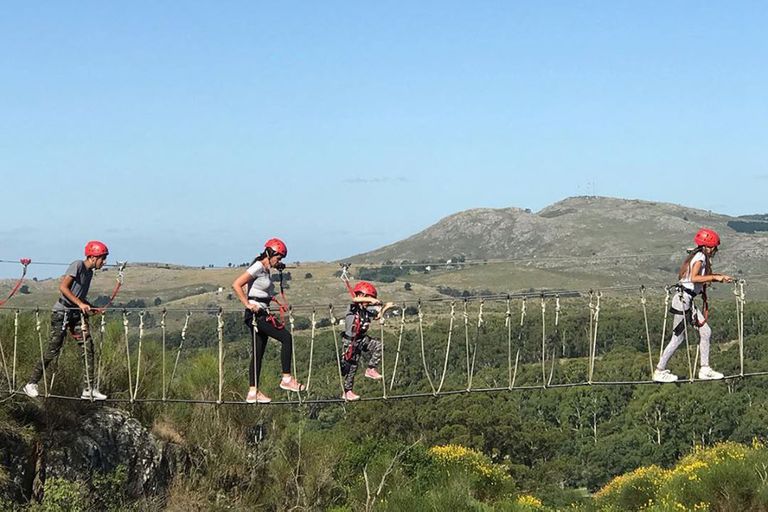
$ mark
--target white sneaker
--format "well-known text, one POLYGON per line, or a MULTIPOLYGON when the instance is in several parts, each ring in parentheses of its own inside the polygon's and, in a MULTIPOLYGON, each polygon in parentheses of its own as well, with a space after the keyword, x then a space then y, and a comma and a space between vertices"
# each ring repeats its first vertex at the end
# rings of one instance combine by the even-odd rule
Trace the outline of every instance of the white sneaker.
POLYGON ((107 396, 101 393, 96 389, 84 389, 81 395, 81 399, 86 400, 95 400, 99 401, 106 400, 107 396))
POLYGON ((655 369, 653 376, 653 381, 657 382, 666 383, 676 382, 678 380, 678 376, 677 376, 666 369, 664 370, 655 369))
POLYGON ((707 366, 708 367, 701 367, 698 374, 699 379, 704 380, 719 380, 724 378, 723 374, 714 370, 707 366))
POLYGON ((23 388, 24 393, 28 396, 32 398, 35 398, 39 396, 39 392, 38 385, 34 383, 27 383, 23 388))

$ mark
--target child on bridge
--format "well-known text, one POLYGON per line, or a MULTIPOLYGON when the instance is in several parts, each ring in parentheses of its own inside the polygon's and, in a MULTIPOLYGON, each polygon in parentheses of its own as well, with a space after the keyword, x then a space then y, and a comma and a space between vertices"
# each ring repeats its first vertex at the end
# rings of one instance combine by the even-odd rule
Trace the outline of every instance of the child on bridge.
POLYGON ((385 312, 395 306, 390 301, 382 306, 382 302, 377 298, 377 290, 370 282, 360 281, 352 288, 353 298, 345 317, 345 330, 342 336, 344 341, 341 357, 341 369, 344 380, 344 391, 343 398, 348 401, 360 400, 360 396, 352 391, 361 352, 370 352, 370 358, 364 376, 375 380, 381 380, 382 376, 376 369, 381 360, 382 354, 382 345, 380 341, 367 335, 371 322, 382 319, 385 312))
POLYGON ((86 299, 94 271, 103 268, 109 253, 107 246, 102 242, 93 240, 87 243, 84 250, 85 259, 72 262, 60 282, 59 289, 61 296, 52 308, 50 337, 47 349, 42 356, 42 361, 38 361, 23 390, 30 397, 34 398, 39 395, 38 382, 42 378, 44 370, 60 352, 68 331, 84 351, 84 388, 80 398, 88 400, 104 400, 108 397, 95 388, 94 373, 94 344, 88 326, 88 316, 96 311, 86 299))
POLYGON ((696 248, 692 250, 681 266, 678 275, 677 291, 672 300, 670 310, 674 315, 672 338, 662 354, 653 376, 653 380, 659 382, 674 382, 678 380, 678 376, 670 372, 666 367, 671 357, 685 339, 685 325, 691 325, 698 330, 700 340, 699 349, 701 360, 701 365, 698 375, 699 379, 708 380, 723 379, 723 374, 712 369, 709 362, 710 341, 712 330, 708 323, 708 314, 706 294, 707 284, 714 282, 732 282, 733 278, 727 275, 713 273, 711 261, 720 244, 720 236, 712 229, 701 228, 694 237, 696 248), (701 294, 704 300, 704 312, 699 312, 693 303, 693 298, 701 294))

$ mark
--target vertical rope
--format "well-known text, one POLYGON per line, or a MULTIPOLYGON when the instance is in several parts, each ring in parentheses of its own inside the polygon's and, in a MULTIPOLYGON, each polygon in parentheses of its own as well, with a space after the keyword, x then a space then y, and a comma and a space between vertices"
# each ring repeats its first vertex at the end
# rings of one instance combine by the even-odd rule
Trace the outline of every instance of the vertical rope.
POLYGON ((329 303, 329 315, 331 322, 333 336, 336 356, 338 373, 342 396, 343 397, 345 396, 344 381, 342 373, 341 362, 341 358, 337 332, 336 333, 337 325, 337 320, 334 316, 333 311, 333 305, 329 303))
POLYGON ((546 373, 546 323, 545 319, 546 315, 546 303, 544 294, 542 292, 541 299, 541 308, 542 330, 541 360, 542 380, 542 384, 545 388, 547 384, 546 373))
POLYGON ((669 312, 670 296, 670 291, 669 287, 665 287, 664 308, 664 314, 659 355, 659 360, 662 357, 664 349, 666 334, 667 320, 669 312))
POLYGON ((507 343, 508 347, 508 355, 507 359, 508 365, 508 386, 510 390, 512 387, 512 332, 511 316, 510 297, 508 293, 506 300, 505 327, 507 328, 508 338, 507 343))
MULTIPOLYGON (((91 381, 90 370, 88 362, 88 338, 90 334, 86 320, 86 316, 83 312, 80 316, 81 328, 82 344, 84 360, 85 378, 87 388, 90 401, 94 401, 93 392, 93 386, 91 381)), ((91 338, 91 344, 93 343, 91 338)))
POLYGON ((16 308, 14 316, 14 341, 13 356, 12 379, 12 384, 11 391, 16 390, 16 379, 17 357, 18 341, 19 323, 19 319, 20 311, 16 308))
POLYGON ((162 311, 161 321, 160 324, 161 328, 162 346, 162 401, 165 402, 167 398, 167 385, 166 378, 167 374, 166 363, 166 323, 167 309, 164 307, 162 311))
POLYGON ((596 294, 596 302, 594 308, 594 327, 592 343, 592 356, 591 361, 589 383, 591 384, 593 381, 595 360, 596 360, 597 341, 599 321, 600 303, 602 295, 599 290, 596 294))
POLYGON ((744 377, 744 305, 745 301, 744 282, 743 280, 738 280, 734 285, 734 294, 736 297, 737 321, 737 327, 739 347, 740 371, 740 376, 744 377))
POLYGON ((223 395, 224 373, 223 367, 224 359, 224 341, 223 330, 224 326, 223 315, 223 311, 221 307, 219 307, 217 314, 218 353, 218 395, 217 404, 221 404, 223 395))
POLYGON ((129 395, 130 403, 134 403, 133 390, 130 350, 129 343, 129 330, 128 313, 126 309, 123 309, 123 319, 124 337, 126 352, 127 369, 129 390, 129 395))
MULTIPOLYGON (((54 359, 52 365, 53 369, 50 382, 49 389, 49 393, 53 395, 53 390, 55 382, 55 378, 57 373, 59 360, 63 355, 66 344, 62 344, 59 352, 54 359)), ((62 325, 61 331, 63 336, 66 336, 66 330, 68 322, 69 308, 64 313, 64 319, 62 325)))
POLYGON ((589 304, 588 302, 589 313, 588 352, 588 383, 591 384, 593 375, 593 368, 594 364, 593 361, 594 357, 593 348, 595 307, 593 302, 594 298, 594 294, 593 290, 589 290, 589 304))
POLYGON ((405 321, 405 311, 406 307, 405 302, 402 306, 400 326, 395 361, 393 367, 393 371, 389 388, 392 392, 398 365, 404 331, 405 321))
POLYGON ((385 373, 385 367, 384 336, 385 332, 384 327, 385 323, 385 319, 383 316, 379 319, 380 329, 381 357, 381 361, 380 365, 381 369, 381 379, 383 391, 382 397, 385 399, 387 398, 386 382, 385 373))
POLYGON ((311 322, 311 333, 310 348, 309 359, 308 372, 305 389, 308 392, 310 388, 311 378, 312 374, 313 362, 314 345, 316 332, 316 312, 314 307, 312 311, 311 322))
POLYGON ((477 353, 481 327, 484 323, 483 312, 484 304, 484 300, 480 300, 478 315, 477 326, 476 332, 475 341, 472 354, 472 361, 470 374, 468 392, 471 388, 474 375, 474 371, 477 353))
POLYGON ((7 382, 9 392, 13 392, 14 388, 12 385, 10 374, 8 370, 8 366, 3 347, 2 341, 0 338, 0 357, 2 360, 3 367, 7 382))
POLYGON ((170 388, 173 382, 178 365, 181 353, 184 343, 186 339, 186 335, 191 315, 191 311, 187 311, 185 318, 184 324, 181 331, 181 338, 175 359, 174 365, 171 376, 168 383, 168 392, 170 392, 170 388))
POLYGON ((561 312, 561 307, 559 294, 556 294, 555 297, 555 338, 560 340, 561 344, 561 357, 566 357, 565 337, 559 334, 559 320, 561 312))
MULTIPOLYGON (((298 377, 298 367, 296 361, 296 340, 294 336, 295 330, 295 319, 292 313, 292 307, 290 304, 288 307, 288 321, 289 331, 291 335, 293 341, 291 345, 292 349, 292 370, 294 375, 298 377)), ((300 390, 297 394, 299 404, 303 403, 302 402, 302 398, 300 390)), ((287 392, 287 393, 290 398, 290 392, 287 392)), ((295 379, 298 381, 298 378, 295 379)))
POLYGON ((133 400, 137 400, 136 399, 138 395, 138 391, 140 380, 140 373, 141 363, 142 349, 144 333, 144 323, 145 311, 139 311, 139 326, 138 345, 137 352, 136 375, 133 396, 133 400))
POLYGON ((106 316, 107 312, 105 309, 100 316, 99 335, 99 340, 98 359, 96 365, 97 365, 95 379, 96 377, 96 389, 101 389, 101 383, 103 371, 103 349, 105 336, 106 322, 106 316))
POLYGON ((426 376, 432 390, 433 395, 437 393, 428 370, 425 353, 425 348, 423 326, 423 313, 421 307, 421 301, 419 300, 417 305, 418 311, 419 329, 421 352, 423 367, 426 376))
POLYGON ((36 308, 35 313, 35 328, 37 332, 38 336, 38 341, 40 353, 42 369, 43 370, 44 396, 48 398, 48 389, 47 374, 44 362, 44 353, 42 337, 42 321, 41 323, 39 308, 36 308))
POLYGON ((471 389, 470 362, 470 357, 468 325, 467 299, 464 299, 463 310, 464 327, 465 335, 465 341, 466 363, 467 385, 467 390, 471 389))
POLYGON ((650 336, 649 325, 648 321, 645 291, 645 286, 641 284, 641 299, 640 301, 642 306, 644 319, 648 353, 650 374, 651 380, 653 377, 654 369, 650 336))
POLYGON ((443 369, 440 382, 437 389, 437 393, 439 394, 444 384, 445 379, 447 372, 452 336, 453 329, 455 320, 455 301, 451 301, 451 308, 446 350, 445 355, 443 369))
MULTIPOLYGON (((691 360, 689 339, 688 336, 688 327, 685 312, 684 299, 682 286, 678 291, 678 296, 681 302, 683 309, 683 315, 684 335, 689 374, 689 381, 693 381, 694 378, 692 361, 691 360)), ((691 298, 691 308, 693 308, 693 301, 691 298)))
POLYGON ((256 371, 258 370, 257 366, 261 363, 257 361, 256 348, 258 341, 258 334, 257 319, 255 311, 251 316, 251 326, 252 338, 251 336, 252 347, 251 347, 253 359, 253 364, 254 382, 257 393, 258 393, 259 389, 260 372, 256 371))

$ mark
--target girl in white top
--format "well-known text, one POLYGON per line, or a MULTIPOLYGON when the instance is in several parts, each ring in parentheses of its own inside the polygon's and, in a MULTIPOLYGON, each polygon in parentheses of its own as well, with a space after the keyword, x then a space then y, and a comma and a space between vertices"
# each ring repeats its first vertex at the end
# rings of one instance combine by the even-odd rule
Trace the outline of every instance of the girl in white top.
POLYGON ((712 332, 705 311, 703 315, 693 304, 693 298, 697 295, 705 293, 707 284, 714 282, 732 282, 732 277, 722 274, 716 274, 712 272, 711 260, 717 251, 720 243, 720 236, 713 230, 701 228, 694 237, 696 246, 683 263, 679 271, 679 287, 672 300, 670 311, 674 313, 672 338, 662 354, 653 376, 653 380, 659 382, 675 382, 679 378, 666 369, 671 356, 685 339, 685 328, 687 323, 698 329, 700 341, 699 348, 701 360, 701 367, 698 374, 699 379, 709 380, 722 379, 723 374, 712 369, 709 365, 710 340, 712 332))
POLYGON ((259 390, 258 386, 263 358, 268 338, 277 339, 281 344, 281 354, 282 376, 279 386, 283 390, 299 392, 304 389, 291 374, 292 335, 268 309, 274 293, 274 287, 270 274, 272 267, 282 271, 284 264, 280 261, 287 256, 287 247, 280 239, 272 238, 265 243, 264 251, 256 258, 251 266, 233 282, 232 287, 239 299, 245 307, 244 322, 251 332, 252 352, 249 369, 249 389, 246 399, 246 403, 269 403, 272 399, 259 390))

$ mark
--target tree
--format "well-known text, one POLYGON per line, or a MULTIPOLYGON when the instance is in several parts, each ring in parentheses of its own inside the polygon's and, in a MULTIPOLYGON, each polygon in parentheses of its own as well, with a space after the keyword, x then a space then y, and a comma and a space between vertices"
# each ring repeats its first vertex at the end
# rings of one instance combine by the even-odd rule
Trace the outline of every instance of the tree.
POLYGON ((305 279, 309 279, 313 278, 313 277, 312 273, 308 272, 304 275, 305 279))
POLYGON ((411 283, 407 282, 404 285, 404 290, 406 291, 410 291, 412 290, 412 286, 411 283))
POLYGON ((153 302, 155 306, 159 306, 162 302, 161 298, 160 297, 156 297, 153 302))

